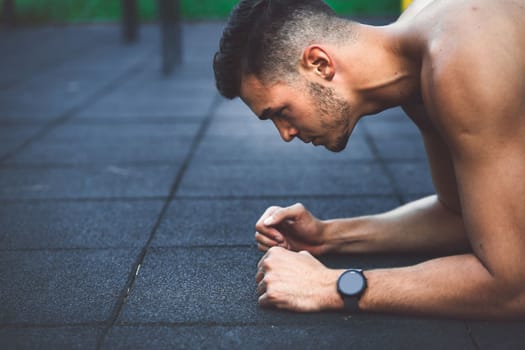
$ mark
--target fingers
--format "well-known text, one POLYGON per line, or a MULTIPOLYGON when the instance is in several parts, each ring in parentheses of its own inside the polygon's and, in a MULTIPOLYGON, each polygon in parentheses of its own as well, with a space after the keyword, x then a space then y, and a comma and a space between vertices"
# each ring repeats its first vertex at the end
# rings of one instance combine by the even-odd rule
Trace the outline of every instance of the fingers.
POLYGON ((300 214, 304 213, 305 209, 301 203, 297 203, 293 205, 285 208, 279 208, 272 211, 270 215, 269 215, 263 220, 263 224, 266 226, 276 225, 287 220, 294 221, 300 214))
POLYGON ((255 238, 258 244, 258 249, 263 252, 267 252, 270 248, 275 247, 279 247, 287 249, 290 249, 290 245, 285 241, 286 242, 278 242, 272 239, 271 239, 264 235, 258 232, 255 233, 255 238))
POLYGON ((270 301, 268 297, 267 293, 263 293, 265 294, 261 294, 258 299, 258 302, 261 307, 269 307, 274 306, 270 301))
POLYGON ((281 207, 276 206, 272 206, 268 208, 267 208, 263 214, 257 222, 256 225, 257 226, 261 224, 264 225, 264 221, 269 217, 277 210, 281 209, 281 207))
POLYGON ((259 244, 267 248, 279 245, 281 243, 265 235, 258 232, 256 232, 255 235, 255 239, 257 242, 259 244))
POLYGON ((305 212, 305 208, 300 202, 285 208, 275 206, 269 207, 257 222, 256 225, 256 231, 255 238, 259 245, 259 250, 266 251, 270 247, 279 245, 284 247, 286 246, 285 239, 282 234, 275 226, 284 223, 292 224, 296 219, 297 217, 305 212))
POLYGON ((262 256, 257 265, 257 268, 260 269, 266 267, 268 267, 268 262, 267 260, 270 256, 272 254, 280 249, 282 250, 282 248, 278 247, 273 247, 269 249, 268 249, 266 253, 262 256))
POLYGON ((275 228, 264 224, 265 221, 277 210, 282 208, 275 206, 273 206, 268 208, 257 222, 255 226, 256 228, 256 240, 260 243, 266 246, 270 247, 283 242, 284 239, 281 233, 275 228), (264 236, 272 240, 272 241, 263 240, 262 237, 264 236), (257 239, 258 238, 257 234, 261 234, 261 240, 257 239))
POLYGON ((282 255, 295 254, 279 247, 274 247, 269 249, 260 260, 257 266, 257 272, 255 277, 257 285, 258 302, 261 307, 273 307, 282 308, 282 298, 276 297, 281 294, 275 291, 279 291, 280 279, 278 269, 282 264, 280 258, 282 255))
POLYGON ((307 250, 303 250, 297 253, 303 255, 307 256, 312 257, 313 257, 310 252, 306 251, 307 250))

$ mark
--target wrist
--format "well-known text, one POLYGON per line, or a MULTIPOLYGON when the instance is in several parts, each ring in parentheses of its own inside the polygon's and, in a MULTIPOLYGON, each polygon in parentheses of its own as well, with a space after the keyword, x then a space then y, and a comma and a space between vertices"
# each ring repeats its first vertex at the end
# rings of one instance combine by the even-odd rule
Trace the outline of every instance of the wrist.
POLYGON ((367 217, 362 217, 343 219, 338 219, 328 220, 324 222, 325 227, 324 232, 324 236, 325 248, 327 252, 340 253, 355 253, 366 252, 369 248, 368 246, 371 240, 370 235, 372 222, 371 217, 365 216, 367 217))
POLYGON ((353 219, 331 219, 323 221, 323 229, 322 234, 324 253, 342 253, 342 245, 344 244, 345 238, 343 233, 342 220, 349 221, 353 219))
POLYGON ((357 241, 359 243, 362 230, 362 219, 358 218, 350 218, 348 219, 334 219, 325 221, 325 232, 324 234, 325 244, 327 252, 336 253, 353 253, 352 248, 357 241))
POLYGON ((340 276, 337 282, 337 289, 344 302, 344 310, 353 313, 361 312, 360 302, 363 295, 367 288, 367 280, 362 269, 351 268, 343 272, 340 276))
POLYGON ((338 291, 337 286, 337 282, 339 278, 346 270, 342 269, 330 269, 327 281, 327 292, 325 296, 325 301, 326 309, 333 310, 344 310, 344 301, 342 295, 338 291))

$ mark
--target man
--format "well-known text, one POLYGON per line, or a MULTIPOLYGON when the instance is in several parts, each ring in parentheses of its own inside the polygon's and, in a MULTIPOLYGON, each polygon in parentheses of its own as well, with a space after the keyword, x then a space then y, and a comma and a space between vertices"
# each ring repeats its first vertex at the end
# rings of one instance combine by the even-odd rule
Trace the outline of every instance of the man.
POLYGON ((525 25, 525 0, 416 0, 394 24, 382 27, 367 26, 339 18, 321 0, 242 0, 232 13, 213 62, 219 91, 227 98, 240 97, 261 120, 272 120, 285 142, 297 138, 336 152, 343 150, 356 123, 360 118, 399 105, 420 129, 429 159, 436 195, 410 203, 387 213, 371 216, 323 221, 317 219, 300 204, 285 208, 269 207, 256 224, 256 238, 260 249, 267 252, 259 263, 256 277, 260 304, 298 311, 313 311, 330 309, 415 314, 467 318, 522 319, 525 315, 525 25), (408 267, 361 271, 328 269, 314 257, 325 253, 414 252, 442 252, 444 257, 408 267), (457 251, 472 251, 462 255, 457 251))

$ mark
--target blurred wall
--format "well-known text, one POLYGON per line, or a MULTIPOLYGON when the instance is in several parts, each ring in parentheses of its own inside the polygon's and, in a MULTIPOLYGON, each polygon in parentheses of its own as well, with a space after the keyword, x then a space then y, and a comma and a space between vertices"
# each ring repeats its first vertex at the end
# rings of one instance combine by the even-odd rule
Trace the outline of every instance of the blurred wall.
MULTIPOLYGON (((79 22, 114 21, 119 19, 120 13, 120 0, 15 0, 17 17, 22 22, 79 22)), ((400 5, 400 0, 326 0, 339 13, 345 15, 394 15, 399 13, 400 5)), ((224 19, 238 0, 180 0, 184 19, 224 19)), ((139 8, 141 19, 146 21, 156 19, 157 15, 156 0, 137 0, 139 8)))
POLYGON ((411 0, 402 0, 402 10, 406 9, 410 4, 413 1, 411 0))

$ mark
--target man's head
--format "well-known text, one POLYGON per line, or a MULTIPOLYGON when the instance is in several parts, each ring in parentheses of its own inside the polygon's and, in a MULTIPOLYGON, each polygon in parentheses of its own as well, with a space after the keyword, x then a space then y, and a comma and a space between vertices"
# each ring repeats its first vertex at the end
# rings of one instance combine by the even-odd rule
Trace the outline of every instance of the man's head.
POLYGON ((340 48, 355 39, 352 22, 338 17, 328 5, 321 0, 242 0, 232 12, 222 37, 219 50, 214 57, 214 67, 216 82, 219 92, 225 97, 232 99, 239 96, 261 119, 271 119, 286 142, 296 137, 316 145, 322 145, 333 151, 340 151, 345 148, 349 136, 356 120, 347 101, 337 89, 341 90, 341 85, 333 84, 335 73, 335 61, 333 57, 340 48))
POLYGON ((232 99, 240 95, 241 80, 245 76, 254 75, 266 85, 279 81, 291 83, 298 78, 298 67, 299 61, 305 47, 313 43, 337 43, 349 39, 351 36, 348 30, 349 22, 338 17, 332 9, 322 0, 243 0, 233 9, 221 38, 219 51, 215 54, 214 61, 215 78, 218 90, 224 97, 232 99))

